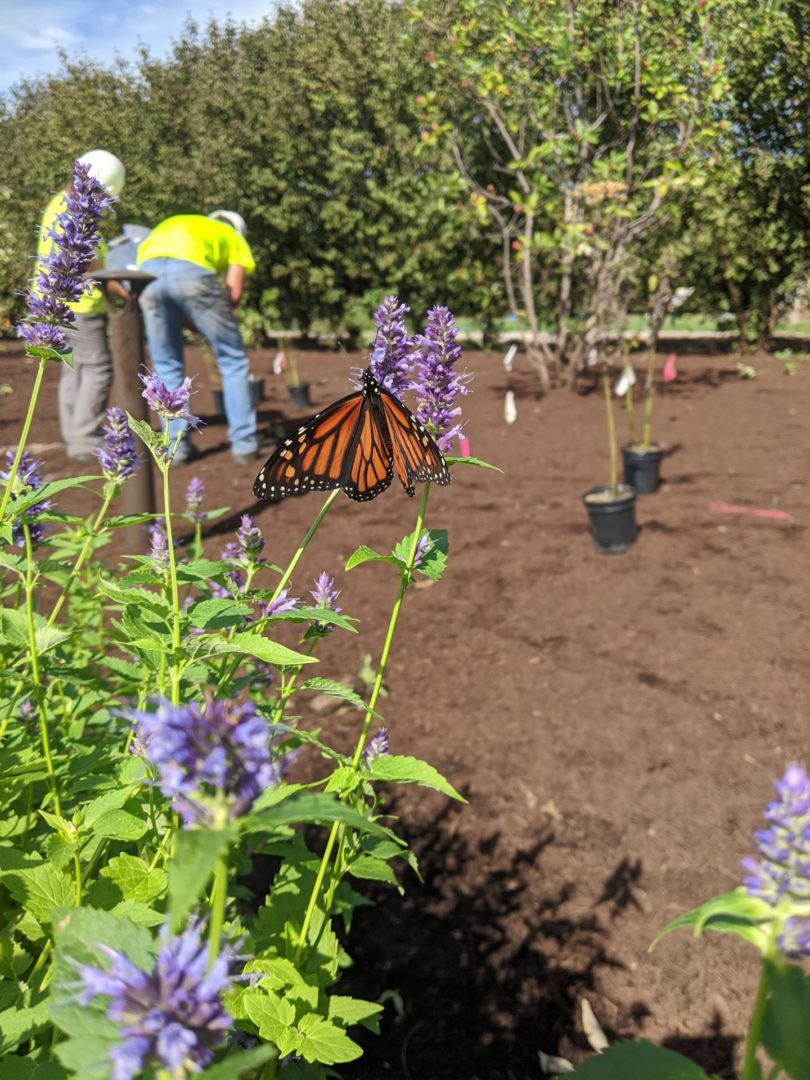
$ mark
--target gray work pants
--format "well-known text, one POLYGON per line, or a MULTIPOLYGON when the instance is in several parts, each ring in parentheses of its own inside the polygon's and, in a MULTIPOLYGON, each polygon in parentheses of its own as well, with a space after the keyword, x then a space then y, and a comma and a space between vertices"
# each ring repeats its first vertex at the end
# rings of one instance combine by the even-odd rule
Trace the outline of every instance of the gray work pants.
POLYGON ((77 314, 74 328, 68 331, 68 344, 73 350, 73 369, 63 364, 59 388, 59 416, 61 433, 69 457, 89 455, 102 442, 101 424, 104 419, 113 377, 112 359, 107 339, 107 315, 77 314))

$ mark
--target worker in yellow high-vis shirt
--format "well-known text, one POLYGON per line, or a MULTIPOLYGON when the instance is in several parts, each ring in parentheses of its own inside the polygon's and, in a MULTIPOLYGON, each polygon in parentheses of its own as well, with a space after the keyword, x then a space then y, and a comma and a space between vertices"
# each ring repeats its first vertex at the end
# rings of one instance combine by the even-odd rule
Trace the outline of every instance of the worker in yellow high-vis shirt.
MULTIPOLYGON (((154 372, 169 390, 176 390, 184 380, 182 326, 184 317, 201 333, 212 349, 222 380, 223 402, 233 457, 236 464, 248 464, 259 454, 256 414, 249 381, 249 363, 233 311, 242 297, 245 277, 255 270, 255 262, 246 239, 246 226, 242 217, 234 211, 218 210, 209 215, 176 215, 158 224, 137 250, 140 269, 157 277, 141 293, 140 300, 154 372)), ((172 463, 180 466, 199 455, 182 420, 169 423, 172 439, 184 431, 172 463)))
MULTIPOLYGON (((113 375, 112 360, 107 339, 107 302, 102 289, 95 285, 71 306, 75 314, 75 323, 66 335, 73 354, 73 367, 62 365, 58 396, 60 430, 69 457, 78 461, 91 461, 95 450, 102 442, 101 425, 104 419, 113 375)), ((115 155, 104 150, 92 150, 79 157, 79 161, 88 166, 91 174, 104 186, 111 197, 117 198, 124 186, 125 172, 123 164, 115 155)), ((41 221, 38 255, 47 258, 53 246, 52 232, 58 216, 65 210, 67 197, 71 192, 71 181, 64 190, 57 193, 46 207, 41 221)), ((103 244, 90 270, 103 267, 105 251, 103 244)))

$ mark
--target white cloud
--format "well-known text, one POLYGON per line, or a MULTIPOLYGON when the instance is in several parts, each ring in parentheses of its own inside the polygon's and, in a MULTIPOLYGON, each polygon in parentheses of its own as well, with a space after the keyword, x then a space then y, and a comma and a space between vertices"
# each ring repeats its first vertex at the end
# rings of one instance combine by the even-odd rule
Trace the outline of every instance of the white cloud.
POLYGON ((126 59, 134 58, 139 47, 145 45, 153 56, 164 56, 182 33, 186 21, 191 16, 203 27, 211 16, 220 21, 230 18, 238 22, 254 23, 271 14, 273 0, 208 0, 201 5, 189 0, 163 5, 152 2, 139 3, 122 0, 83 0, 82 4, 50 0, 2 0, 3 32, 0 36, 0 95, 21 79, 59 72, 62 65, 57 51, 61 48, 106 64, 111 63, 117 54, 126 59))

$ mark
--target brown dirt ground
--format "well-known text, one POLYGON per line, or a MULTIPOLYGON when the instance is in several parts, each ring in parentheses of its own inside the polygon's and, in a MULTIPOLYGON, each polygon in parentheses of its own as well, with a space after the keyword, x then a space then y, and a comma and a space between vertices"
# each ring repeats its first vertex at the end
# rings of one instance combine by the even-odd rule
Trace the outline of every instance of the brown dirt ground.
MULTIPOLYGON (((580 1060, 588 1052, 579 1016, 585 997, 610 1036, 646 1037, 680 1050, 724 1076, 733 1076, 755 984, 756 960, 747 947, 727 936, 695 942, 683 933, 646 952, 655 933, 675 915, 737 884, 774 777, 791 758, 806 759, 808 710, 806 558, 810 497, 807 479, 810 364, 788 378, 776 358, 755 357, 756 380, 742 381, 731 357, 684 356, 678 380, 657 399, 654 435, 668 446, 660 493, 638 499, 639 541, 625 556, 601 556, 591 546, 581 494, 606 478, 605 428, 600 395, 555 392, 541 401, 528 371, 505 375, 497 353, 470 351, 465 361, 476 377, 465 408, 472 452, 502 468, 504 474, 457 468, 451 486, 431 493, 428 525, 450 529, 450 561, 441 583, 411 591, 406 600, 382 706, 395 752, 420 755, 438 767, 470 800, 463 808, 416 788, 396 800, 396 811, 420 857, 425 883, 406 875, 407 894, 380 892, 378 906, 358 911, 349 947, 356 963, 344 985, 369 998, 396 989, 404 1002, 404 1016, 388 1007, 381 1038, 365 1038, 366 1056, 342 1074, 355 1080, 467 1080, 539 1076, 538 1049, 580 1060), (788 523, 711 511, 712 501, 787 511, 788 523), (517 394, 518 421, 505 425, 502 398, 510 384, 517 394)), ((397 581, 382 563, 344 574, 342 564, 359 542, 387 550, 411 528, 417 506, 394 488, 368 505, 338 499, 294 580, 299 596, 322 567, 337 576, 345 610, 361 619, 359 636, 334 633, 324 644, 320 674, 340 679, 359 671, 364 653, 377 655, 397 581)), ((198 410, 207 415, 200 462, 171 478, 179 498, 192 470, 204 479, 210 505, 229 505, 234 513, 216 527, 207 550, 216 554, 242 512, 256 513, 273 560, 285 564, 321 502, 315 495, 257 508, 250 493, 255 470, 231 465, 222 419, 211 414, 204 373, 198 410)), ((298 359, 316 408, 347 392, 347 371, 358 355, 301 351, 298 359)), ((16 438, 33 372, 17 346, 6 342, 0 377, 12 390, 0 398, 4 445, 16 438)), ((33 434, 52 477, 67 473, 55 421, 56 369, 50 369, 33 434)), ((272 351, 254 352, 254 371, 268 376, 263 421, 296 423, 283 382, 270 374, 272 351)), ((321 718, 326 734, 347 745, 355 730, 354 713, 321 718)), ((70 509, 92 508, 89 496, 80 495, 70 509)), ((189 371, 202 367, 192 352, 189 371)))

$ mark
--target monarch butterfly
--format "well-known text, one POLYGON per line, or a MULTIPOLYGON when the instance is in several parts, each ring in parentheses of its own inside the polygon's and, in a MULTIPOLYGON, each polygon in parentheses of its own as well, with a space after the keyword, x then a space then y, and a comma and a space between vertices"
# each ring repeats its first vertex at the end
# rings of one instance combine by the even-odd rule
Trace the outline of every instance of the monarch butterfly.
POLYGON ((449 484, 451 478, 446 462, 434 439, 411 411, 377 381, 369 368, 363 372, 361 389, 337 401, 302 425, 293 436, 279 446, 260 470, 253 487, 254 497, 272 502, 311 491, 342 488, 348 497, 357 501, 370 501, 390 486, 395 471, 408 495, 414 495, 413 481, 449 484))

